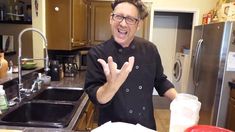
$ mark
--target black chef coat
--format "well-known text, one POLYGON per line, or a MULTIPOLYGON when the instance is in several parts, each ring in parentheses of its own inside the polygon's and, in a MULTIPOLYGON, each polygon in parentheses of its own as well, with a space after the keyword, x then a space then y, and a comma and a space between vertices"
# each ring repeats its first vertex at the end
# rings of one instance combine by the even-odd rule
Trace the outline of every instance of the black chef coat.
POLYGON ((146 127, 156 130, 156 127, 154 117, 154 111, 153 107, 152 98, 153 88, 155 87, 161 97, 169 88, 174 88, 172 83, 168 81, 166 76, 163 73, 163 69, 161 61, 160 56, 156 47, 153 43, 138 37, 135 37, 131 43, 129 47, 123 48, 122 46, 115 42, 113 38, 112 38, 105 42, 90 49, 87 58, 87 69, 85 83, 85 90, 89 96, 90 100, 95 104, 99 106, 100 109, 98 125, 104 124, 104 123, 109 121, 116 122, 118 121, 136 124, 138 123, 146 127), (120 88, 112 99, 106 104, 99 104, 96 97, 96 93, 99 87, 106 83, 106 78, 101 64, 96 60, 100 58, 106 61, 109 56, 112 56, 114 61, 117 65, 119 70, 125 62, 128 61, 128 57, 134 56, 135 60, 133 68, 126 80, 120 88))

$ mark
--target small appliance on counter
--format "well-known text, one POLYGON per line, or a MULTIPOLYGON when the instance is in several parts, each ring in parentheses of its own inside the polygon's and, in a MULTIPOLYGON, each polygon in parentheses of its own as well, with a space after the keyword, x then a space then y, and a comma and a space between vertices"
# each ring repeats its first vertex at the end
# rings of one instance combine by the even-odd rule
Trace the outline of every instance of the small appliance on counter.
POLYGON ((64 76, 69 77, 74 77, 78 72, 78 67, 76 59, 76 55, 67 55, 69 56, 65 56, 63 60, 64 60, 63 66, 64 68, 64 76))
POLYGON ((61 78, 60 77, 61 72, 60 74, 61 71, 60 68, 61 70, 60 66, 59 61, 55 60, 51 60, 50 63, 50 67, 49 76, 51 76, 51 81, 60 81, 61 78))
POLYGON ((82 70, 86 70, 87 66, 87 60, 88 48, 84 49, 80 49, 75 51, 67 52, 69 51, 58 51, 50 50, 49 53, 49 58, 53 60, 57 60, 62 66, 63 68, 63 72, 65 77, 72 77, 76 76, 79 71, 82 70))
POLYGON ((86 70, 87 66, 87 58, 88 50, 81 50, 80 52, 79 50, 78 57, 80 59, 77 59, 79 63, 79 70, 86 70))
POLYGON ((61 55, 57 56, 57 58, 61 65, 62 63, 63 67, 64 75, 66 77, 72 77, 76 76, 77 72, 78 74, 78 69, 79 69, 77 64, 76 55, 61 55))
POLYGON ((65 63, 64 66, 64 76, 69 77, 74 77, 78 72, 78 67, 76 63, 68 62, 69 63, 65 63))

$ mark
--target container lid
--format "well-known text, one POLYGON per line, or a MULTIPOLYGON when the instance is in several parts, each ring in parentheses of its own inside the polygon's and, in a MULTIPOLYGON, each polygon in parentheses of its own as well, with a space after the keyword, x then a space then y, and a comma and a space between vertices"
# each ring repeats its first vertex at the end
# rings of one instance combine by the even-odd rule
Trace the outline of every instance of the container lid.
POLYGON ((0 85, 0 93, 4 92, 5 94, 5 91, 3 89, 3 85, 0 85))
POLYGON ((207 125, 196 125, 191 127, 190 127, 185 130, 185 132, 233 132, 230 130, 219 127, 207 125))

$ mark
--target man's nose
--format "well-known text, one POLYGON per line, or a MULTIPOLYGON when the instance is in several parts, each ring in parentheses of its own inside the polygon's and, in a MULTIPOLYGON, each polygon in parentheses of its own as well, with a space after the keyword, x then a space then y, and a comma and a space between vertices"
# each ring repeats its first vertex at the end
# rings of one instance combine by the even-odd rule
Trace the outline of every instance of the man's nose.
POLYGON ((126 20, 124 17, 123 19, 120 23, 120 25, 125 26, 127 25, 126 20))

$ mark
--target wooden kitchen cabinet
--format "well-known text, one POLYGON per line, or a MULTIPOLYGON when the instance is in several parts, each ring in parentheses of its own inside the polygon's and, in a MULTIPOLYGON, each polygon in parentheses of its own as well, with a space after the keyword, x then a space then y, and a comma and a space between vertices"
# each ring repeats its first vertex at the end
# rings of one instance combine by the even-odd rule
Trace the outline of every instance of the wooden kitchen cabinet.
POLYGON ((228 107, 227 120, 226 124, 226 128, 230 129, 231 130, 235 131, 235 124, 234 126, 235 118, 235 88, 232 88, 230 93, 230 97, 228 107))
POLYGON ((93 126, 94 122, 95 108, 91 101, 88 101, 84 109, 84 110, 81 115, 77 122, 76 127, 73 129, 77 131, 89 130, 89 131, 95 128, 93 126))
POLYGON ((107 1, 106 2, 102 1, 91 1, 91 12, 90 17, 91 15, 90 36, 91 37, 90 40, 91 44, 98 44, 107 40, 111 37, 111 31, 109 22, 109 18, 110 14, 112 11, 111 6, 111 2, 107 1))
POLYGON ((48 49, 51 50, 72 50, 84 45, 88 43, 88 11, 88 5, 85 0, 47 0, 46 3, 46 34, 48 41, 48 49))
MULTIPOLYGON (((110 15, 112 11, 111 4, 112 1, 102 0, 91 0, 90 3, 91 8, 90 17, 91 22, 90 25, 90 40, 91 44, 98 44, 107 40, 111 37, 111 32, 109 20, 110 20, 110 15)), ((140 29, 136 34, 138 36, 142 37, 146 39, 149 39, 149 35, 150 19, 150 13, 149 15, 145 20, 143 23, 142 27, 140 29)), ((151 8, 151 3, 146 3, 150 10, 151 8)))

